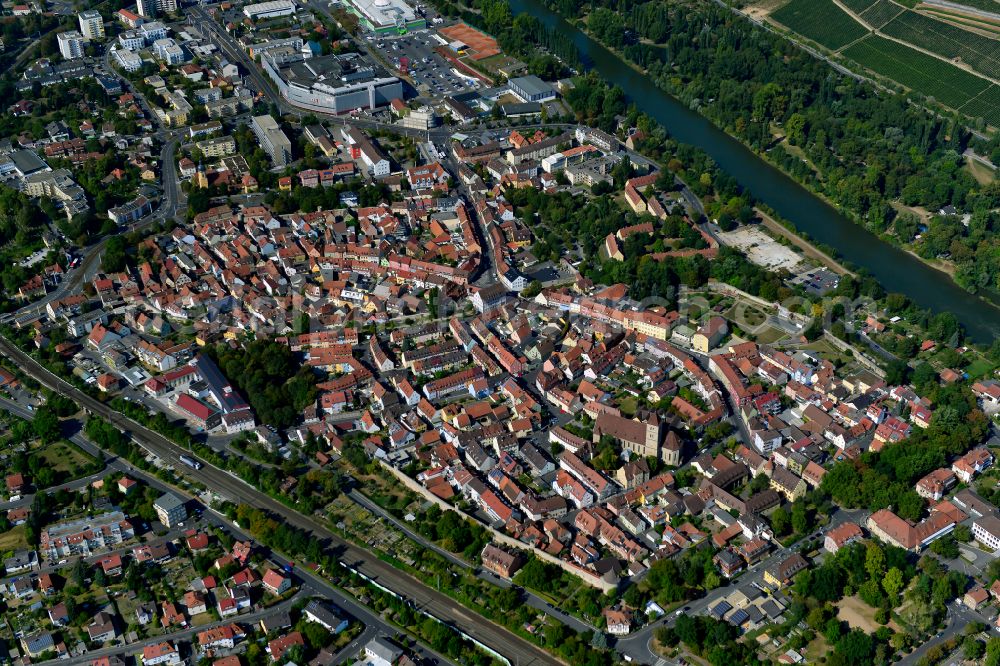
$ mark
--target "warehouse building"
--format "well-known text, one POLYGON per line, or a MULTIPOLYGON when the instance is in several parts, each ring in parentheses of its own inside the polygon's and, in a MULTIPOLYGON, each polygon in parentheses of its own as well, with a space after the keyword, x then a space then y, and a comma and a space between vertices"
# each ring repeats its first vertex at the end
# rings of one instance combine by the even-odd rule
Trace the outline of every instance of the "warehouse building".
POLYGON ((274 18, 296 14, 296 5, 290 0, 273 0, 271 1, 248 5, 243 8, 243 12, 250 20, 255 21, 274 18))
POLYGON ((556 91, 552 86, 533 75, 511 79, 509 82, 509 87, 512 92, 525 102, 539 102, 551 100, 556 98, 556 91))

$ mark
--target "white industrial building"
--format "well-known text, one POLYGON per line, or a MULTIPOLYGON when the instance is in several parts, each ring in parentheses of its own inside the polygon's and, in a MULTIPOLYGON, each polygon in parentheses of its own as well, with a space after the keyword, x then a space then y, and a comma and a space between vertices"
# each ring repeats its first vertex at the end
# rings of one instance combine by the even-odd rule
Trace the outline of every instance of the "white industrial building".
POLYGON ((556 98, 557 94, 553 86, 545 82, 535 75, 529 75, 527 76, 514 78, 509 80, 508 84, 510 90, 524 102, 539 102, 551 100, 556 98))
POLYGON ((276 18, 289 15, 294 15, 296 12, 296 5, 290 0, 269 0, 271 1, 248 5, 244 6, 243 11, 247 18, 253 21, 264 19, 276 18))
POLYGON ((347 8, 359 18, 364 27, 377 34, 385 34, 426 28, 426 20, 422 17, 417 15, 412 7, 403 0, 348 0, 345 4, 347 8))

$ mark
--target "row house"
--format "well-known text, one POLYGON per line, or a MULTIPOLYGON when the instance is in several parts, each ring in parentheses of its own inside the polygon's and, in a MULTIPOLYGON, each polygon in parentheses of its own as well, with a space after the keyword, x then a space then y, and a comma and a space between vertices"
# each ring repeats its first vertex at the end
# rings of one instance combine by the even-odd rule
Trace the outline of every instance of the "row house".
POLYGON ((115 511, 69 522, 57 524, 47 527, 40 536, 40 550, 50 561, 76 555, 89 556, 100 550, 112 547, 134 537, 134 527, 121 511, 115 511))
POLYGON ((593 492, 599 502, 617 492, 617 486, 594 469, 586 464, 574 453, 564 451, 559 457, 559 467, 571 474, 593 492))

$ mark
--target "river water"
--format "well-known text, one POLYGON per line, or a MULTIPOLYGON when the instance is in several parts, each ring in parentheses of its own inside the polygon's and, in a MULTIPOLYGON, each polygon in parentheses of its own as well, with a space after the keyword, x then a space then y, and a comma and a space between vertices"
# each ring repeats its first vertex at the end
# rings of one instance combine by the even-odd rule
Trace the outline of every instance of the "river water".
POLYGON ((885 242, 852 221, 715 126, 707 119, 658 88, 642 74, 624 63, 620 58, 544 6, 540 0, 509 0, 514 14, 529 13, 545 25, 572 37, 587 68, 596 71, 605 79, 621 87, 630 101, 661 124, 678 140, 701 148, 759 200, 765 203, 815 240, 834 248, 848 261, 869 271, 888 291, 906 294, 916 303, 937 312, 949 311, 955 314, 971 338, 987 345, 1000 333, 1000 309, 956 285, 947 275, 930 267, 906 252, 885 242))

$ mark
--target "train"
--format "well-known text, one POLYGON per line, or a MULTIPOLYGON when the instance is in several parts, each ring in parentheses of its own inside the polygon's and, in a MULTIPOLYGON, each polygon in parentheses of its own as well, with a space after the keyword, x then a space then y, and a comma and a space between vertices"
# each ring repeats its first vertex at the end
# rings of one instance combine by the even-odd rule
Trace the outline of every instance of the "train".
POLYGON ((203 463, 196 459, 190 456, 184 455, 179 456, 179 458, 183 463, 196 470, 202 469, 203 463))

